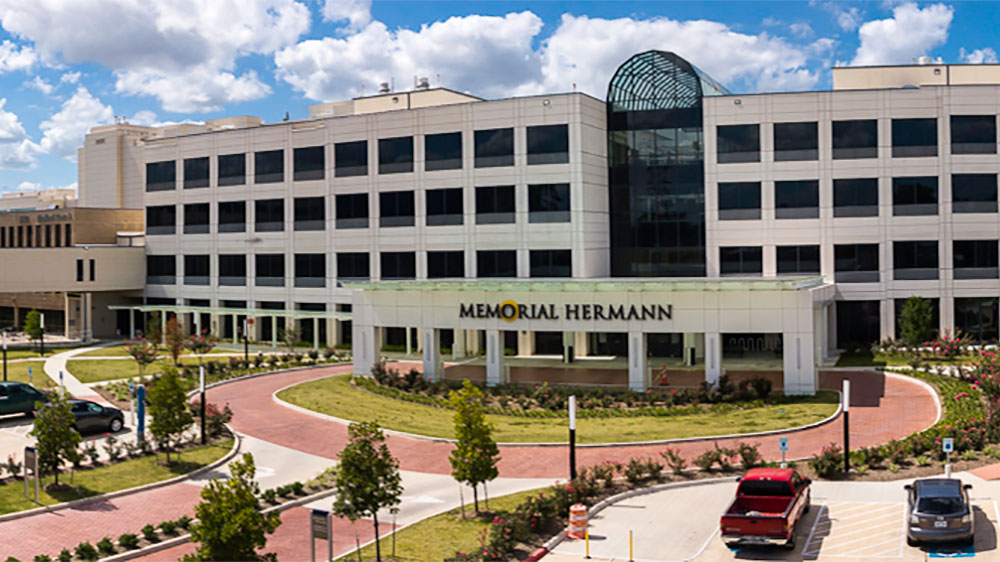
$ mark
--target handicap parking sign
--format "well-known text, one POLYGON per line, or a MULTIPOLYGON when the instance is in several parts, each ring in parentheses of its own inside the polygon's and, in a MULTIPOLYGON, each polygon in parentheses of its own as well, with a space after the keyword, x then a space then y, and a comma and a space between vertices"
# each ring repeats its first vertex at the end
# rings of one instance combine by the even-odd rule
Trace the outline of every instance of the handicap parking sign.
POLYGON ((954 451, 954 439, 950 437, 942 439, 942 451, 945 453, 950 453, 954 451))
POLYGON ((780 437, 779 440, 779 451, 782 452, 787 452, 788 450, 788 438, 786 437, 780 437))
POLYGON ((929 558, 970 558, 975 556, 975 547, 971 546, 954 547, 948 546, 932 547, 928 552, 929 558))

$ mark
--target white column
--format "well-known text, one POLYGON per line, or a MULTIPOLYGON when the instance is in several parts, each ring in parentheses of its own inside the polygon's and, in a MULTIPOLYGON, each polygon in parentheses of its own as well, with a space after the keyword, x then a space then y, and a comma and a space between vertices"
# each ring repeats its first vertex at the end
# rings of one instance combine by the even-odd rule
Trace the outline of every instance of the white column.
POLYGON ((588 334, 587 332, 574 332, 575 352, 575 357, 583 357, 591 355, 589 347, 588 334))
POLYGON ((693 354, 688 350, 692 349, 696 349, 696 334, 684 332, 682 336, 682 350, 683 364, 686 366, 692 366, 694 363, 688 360, 693 356, 697 358, 697 351, 693 354))
POLYGON ((412 350, 412 342, 411 331, 410 327, 404 327, 405 335, 405 353, 408 357, 412 350))
POLYGON ((318 351, 319 347, 319 318, 313 317, 313 349, 318 351))
POLYGON ((818 371, 816 367, 813 352, 815 347, 813 333, 804 333, 784 332, 783 337, 783 349, 784 393, 790 395, 815 394, 818 386, 818 371))
MULTIPOLYGON (((166 340, 167 312, 162 310, 161 315, 161 336, 162 344, 166 346, 166 340)), ((83 300, 86 301, 85 297, 83 300)))
POLYGON ((272 348, 276 348, 277 346, 278 329, 277 316, 272 316, 270 317, 272 329, 271 330, 272 334, 271 343, 272 348))
POLYGON ((201 334, 201 312, 194 312, 194 319, 195 333, 199 335, 201 334))
POLYGON ((465 333, 467 354, 471 356, 478 356, 480 349, 479 330, 466 330, 465 333))
POLYGON ((629 331, 628 336, 628 385, 631 390, 642 391, 646 390, 648 383, 648 379, 646 335, 640 331, 629 331))
POLYGON ((135 309, 128 309, 129 317, 129 330, 130 328, 129 337, 133 341, 135 338, 135 309))
POLYGON ((421 334, 423 342, 423 374, 426 379, 433 381, 438 381, 443 379, 444 373, 443 364, 440 349, 440 330, 432 328, 421 328, 421 334))
POLYGON ((718 381, 722 373, 722 340, 720 332, 705 333, 705 380, 710 384, 715 385, 718 381))
POLYGON ((502 339, 502 333, 498 330, 486 330, 486 357, 487 385, 494 386, 504 382, 504 351, 502 339))
POLYGON ((238 338, 238 317, 235 313, 231 314, 233 338, 233 345, 237 345, 239 343, 238 338))
POLYGON ((452 359, 455 360, 466 358, 466 331, 461 329, 455 329, 453 332, 452 355, 452 359))
POLYGON ((359 326, 355 324, 352 328, 352 335, 353 341, 352 352, 355 374, 369 376, 374 363, 378 360, 376 330, 374 326, 359 326))
POLYGON ((534 347, 534 341, 533 332, 527 331, 517 331, 517 337, 518 345, 517 354, 521 356, 529 356, 535 354, 534 347))
POLYGON ((572 361, 569 353, 572 352, 574 360, 576 355, 575 342, 575 332, 563 332, 563 363, 571 363, 572 361))

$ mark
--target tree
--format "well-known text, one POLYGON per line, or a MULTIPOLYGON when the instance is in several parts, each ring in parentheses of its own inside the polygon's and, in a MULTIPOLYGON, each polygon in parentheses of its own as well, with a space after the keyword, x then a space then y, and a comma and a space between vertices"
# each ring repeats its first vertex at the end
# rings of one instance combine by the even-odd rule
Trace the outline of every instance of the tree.
POLYGON ((198 521, 190 527, 191 539, 199 545, 194 555, 190 555, 184 560, 245 560, 250 561, 275 559, 273 554, 258 555, 257 550, 264 548, 267 542, 267 535, 272 534, 281 523, 278 512, 263 514, 258 509, 259 486, 254 480, 255 466, 252 454, 246 452, 242 458, 229 465, 230 478, 223 480, 214 477, 201 492, 202 501, 195 507, 195 515, 198 521))
POLYGON ((41 341, 44 329, 41 323, 41 314, 38 310, 32 309, 27 313, 24 324, 24 331, 28 336, 30 341, 41 341))
POLYGON ((71 410, 69 402, 61 396, 56 396, 39 407, 31 434, 37 438, 37 449, 40 471, 54 474, 57 486, 60 466, 65 462, 71 461, 81 440, 81 436, 73 427, 76 420, 71 410))
POLYGON ((156 343, 148 340, 143 337, 140 337, 135 340, 127 340, 125 343, 128 354, 136 361, 140 379, 143 375, 146 367, 156 361, 158 354, 158 347, 156 343))
POLYGON ((165 345, 173 361, 173 365, 180 365, 180 355, 185 346, 185 337, 181 328, 175 316, 171 318, 167 321, 165 335, 165 345))
POLYGON ((183 343, 184 347, 197 356, 200 367, 203 363, 203 356, 210 353, 216 347, 218 340, 209 334, 205 329, 199 334, 195 334, 188 337, 183 343))
POLYGON ((377 513, 380 509, 389 508, 393 514, 398 511, 402 489, 398 460, 392 456, 385 442, 385 435, 374 421, 349 424, 349 442, 339 455, 340 462, 335 475, 336 497, 332 510, 335 515, 348 518, 352 522, 368 516, 373 519, 376 542, 376 559, 381 562, 377 513))
POLYGON ((486 420, 483 404, 483 393, 466 379, 461 389, 450 393, 448 401, 451 407, 455 410, 454 419, 457 443, 449 458, 453 476, 457 481, 466 483, 473 488, 475 510, 479 512, 478 504, 477 485, 493 480, 498 476, 499 449, 492 436, 493 428, 492 424, 486 420))
POLYGON ((162 317, 160 311, 152 311, 147 315, 144 333, 144 336, 150 340, 157 343, 161 342, 163 334, 162 329, 162 317))
POLYGON ((282 343, 287 347, 290 354, 293 354, 295 350, 295 345, 298 343, 300 336, 299 330, 293 325, 289 325, 289 326, 281 330, 279 334, 282 343))
POLYGON ((899 337, 911 348, 920 346, 934 338, 935 328, 933 324, 933 309, 929 300, 918 296, 910 296, 905 302, 899 318, 899 337))
POLYGON ((148 392, 149 414, 152 419, 149 425, 150 431, 158 443, 166 452, 168 465, 170 461, 169 453, 172 444, 178 441, 180 437, 193 423, 194 419, 187 406, 186 394, 180 384, 176 371, 172 368, 168 368, 165 374, 159 378, 148 392))

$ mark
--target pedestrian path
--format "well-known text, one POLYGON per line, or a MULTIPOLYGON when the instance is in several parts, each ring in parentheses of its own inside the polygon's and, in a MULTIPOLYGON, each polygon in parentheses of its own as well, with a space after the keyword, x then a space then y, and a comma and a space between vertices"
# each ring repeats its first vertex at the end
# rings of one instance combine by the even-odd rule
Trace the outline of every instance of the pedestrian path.
POLYGON ((44 371, 56 385, 62 384, 68 393, 76 398, 90 400, 105 405, 111 405, 88 385, 75 378, 69 371, 67 367, 67 361, 77 355, 117 344, 110 342, 89 347, 76 348, 54 354, 46 359, 44 365, 44 371))

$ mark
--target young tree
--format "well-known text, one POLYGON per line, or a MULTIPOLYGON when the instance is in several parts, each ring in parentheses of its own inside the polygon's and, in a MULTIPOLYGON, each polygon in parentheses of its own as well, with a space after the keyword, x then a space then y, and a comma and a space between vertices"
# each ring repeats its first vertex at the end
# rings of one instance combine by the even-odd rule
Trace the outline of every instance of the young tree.
POLYGON ((183 344, 184 348, 188 349, 191 353, 196 355, 200 366, 203 364, 203 356, 210 353, 216 347, 218 340, 209 334, 205 329, 199 334, 195 334, 187 338, 183 344))
POLYGON ((933 309, 929 300, 918 296, 910 296, 905 302, 899 318, 899 337, 911 348, 917 347, 934 338, 933 309))
POLYGON ((449 404, 455 410, 454 419, 457 443, 449 458, 453 476, 457 481, 465 483, 473 487, 475 511, 479 513, 477 487, 481 483, 485 484, 498 476, 499 449, 492 436, 493 426, 486 419, 483 404, 483 392, 466 380, 460 390, 449 393, 449 404))
POLYGON ((333 506, 333 514, 344 517, 353 522, 360 518, 372 517, 376 541, 376 559, 381 562, 377 513, 380 509, 389 508, 392 513, 398 511, 402 489, 397 459, 393 457, 385 443, 385 436, 377 424, 373 422, 350 423, 349 430, 349 442, 339 456, 340 462, 335 476, 336 496, 333 506))
POLYGON ((229 464, 230 479, 221 480, 215 477, 201 492, 202 501, 194 508, 198 522, 191 526, 191 540, 199 545, 194 555, 189 555, 185 560, 213 561, 218 560, 245 560, 250 561, 275 559, 273 554, 259 555, 257 551, 265 547, 268 535, 274 532, 281 523, 279 514, 275 512, 264 514, 258 510, 259 485, 254 481, 255 466, 252 454, 246 452, 241 459, 229 464))
POLYGON ((135 340, 127 340, 125 343, 128 354, 134 359, 137 364, 140 379, 143 375, 146 367, 156 361, 158 354, 158 347, 155 342, 151 342, 143 337, 140 337, 135 340))
POLYGON ((193 424, 194 419, 187 406, 186 395, 180 384, 176 371, 172 368, 168 368, 166 373, 159 378, 147 394, 149 405, 149 413, 152 419, 149 425, 149 429, 159 445, 166 451, 167 463, 171 463, 169 453, 173 443, 177 442, 182 434, 193 424))
POLYGON ((185 346, 185 337, 175 315, 167 321, 165 335, 165 344, 175 366, 180 366, 179 357, 185 346))
POLYGON ((32 309, 27 313, 24 324, 24 331, 28 336, 30 341, 34 342, 42 340, 43 328, 41 322, 41 314, 38 310, 32 309))
POLYGON ((33 429, 31 434, 37 438, 37 450, 40 470, 46 473, 52 473, 55 477, 55 483, 57 486, 60 466, 65 462, 71 461, 81 440, 81 436, 73 427, 76 420, 71 410, 70 403, 60 396, 56 396, 49 401, 42 404, 37 413, 33 429))
POLYGON ((295 327, 293 322, 290 322, 288 326, 280 331, 279 336, 282 342, 288 349, 288 354, 293 354, 295 350, 295 346, 298 342, 300 337, 300 331, 295 327))
POLYGON ((163 334, 162 327, 162 316, 160 311, 152 311, 147 315, 144 333, 143 335, 152 341, 158 344, 161 342, 163 334))

